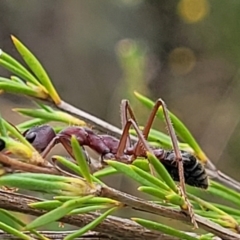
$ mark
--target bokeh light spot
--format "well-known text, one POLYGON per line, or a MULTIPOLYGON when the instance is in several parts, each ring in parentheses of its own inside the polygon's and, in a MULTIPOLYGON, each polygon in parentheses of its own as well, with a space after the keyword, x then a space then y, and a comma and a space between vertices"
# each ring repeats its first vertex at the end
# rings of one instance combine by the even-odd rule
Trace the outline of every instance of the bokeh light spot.
POLYGON ((190 23, 195 23, 200 21, 204 19, 207 15, 209 11, 209 4, 208 0, 180 0, 179 4, 178 5, 178 12, 180 16, 185 22, 190 23))
POLYGON ((178 47, 180 48, 175 48, 169 55, 169 66, 171 70, 174 75, 184 75, 188 73, 192 70, 196 63, 196 58, 193 51, 191 49, 184 47, 178 47))

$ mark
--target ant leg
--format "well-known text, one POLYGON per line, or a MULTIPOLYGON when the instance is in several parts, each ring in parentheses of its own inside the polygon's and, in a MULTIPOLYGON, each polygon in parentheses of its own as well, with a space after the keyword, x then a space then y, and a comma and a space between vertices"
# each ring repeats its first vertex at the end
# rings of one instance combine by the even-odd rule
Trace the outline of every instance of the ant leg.
MULTIPOLYGON (((144 148, 144 150, 152 153, 153 154, 152 150, 145 139, 135 120, 129 118, 125 125, 122 136, 119 143, 119 147, 116 155, 115 155, 117 160, 119 158, 122 156, 118 153, 121 152, 123 152, 125 147, 127 135, 126 135, 129 131, 130 127, 132 126, 136 132, 139 139, 139 140, 144 148)), ((151 174, 154 175, 154 171, 151 164, 149 164, 151 174)))
POLYGON ((58 134, 48 145, 44 151, 42 153, 42 157, 45 158, 46 156, 50 151, 56 144, 61 143, 66 151, 67 151, 72 158, 75 159, 70 142, 70 140, 69 139, 65 137, 60 134, 58 134))
POLYGON ((134 114, 129 102, 129 101, 124 99, 123 101, 122 99, 121 106, 121 116, 122 126, 124 129, 124 125, 125 126, 128 119, 128 117, 127 117, 129 113, 131 119, 136 123, 137 123, 137 121, 135 117, 135 114, 134 114))
MULTIPOLYGON (((121 116, 121 120, 122 130, 123 130, 128 120, 128 114, 129 114, 131 119, 133 119, 137 124, 137 121, 133 112, 132 108, 130 106, 129 101, 124 99, 124 100, 121 101, 121 105, 120 110, 121 114, 120 118, 121 116)), ((131 146, 131 140, 129 135, 129 131, 127 134, 127 139, 125 147, 128 148, 131 146)))
POLYGON ((142 145, 143 146, 145 151, 151 152, 153 155, 153 152, 151 148, 144 137, 142 132, 139 128, 139 127, 135 121, 136 120, 134 120, 130 118, 127 122, 125 127, 128 131, 132 125, 132 127, 133 127, 136 132, 137 135, 139 139, 139 143, 140 141, 142 145))
POLYGON ((123 154, 124 154, 124 150, 126 149, 126 145, 129 137, 129 130, 131 126, 132 125, 128 123, 129 119, 125 124, 121 137, 119 141, 119 143, 117 151, 115 155, 116 159, 120 159, 123 154))
MULTIPOLYGON (((121 137, 116 155, 116 158, 120 158, 124 153, 124 150, 130 147, 131 139, 130 141, 129 130, 131 126, 131 125, 135 126, 135 130, 138 129, 138 133, 140 131, 138 126, 136 118, 130 105, 128 100, 122 100, 121 105, 121 109, 120 107, 121 113, 121 120, 123 132, 121 137), (129 119, 131 123, 132 122, 133 123, 129 125, 128 123, 129 119), (128 113, 130 117, 131 118, 128 118, 128 113)), ((134 157, 138 155, 134 154, 133 154, 134 157)))
POLYGON ((65 149, 74 160, 75 158, 73 154, 72 148, 70 142, 71 141, 67 138, 62 136, 59 136, 59 141, 63 146, 65 149))
MULTIPOLYGON (((121 106, 121 116, 122 124, 123 124, 126 124, 128 117, 127 115, 129 114, 131 119, 132 119, 137 123, 135 116, 131 107, 128 101, 127 100, 123 100, 121 106)), ((144 126, 143 135, 144 136, 146 140, 147 138, 152 125, 154 119, 157 111, 160 105, 157 101, 152 111, 145 127, 144 126)), ((143 153, 141 148, 140 145, 140 139, 136 144, 134 148, 133 154, 134 156, 138 156, 142 154, 143 153)), ((124 125, 123 126, 124 129, 124 125)))
POLYGON ((177 139, 175 131, 171 122, 170 115, 167 109, 167 107, 165 103, 162 99, 158 99, 157 102, 156 107, 162 105, 163 113, 169 133, 173 146, 174 152, 176 157, 177 165, 178 163, 178 168, 180 184, 180 190, 187 204, 188 211, 190 215, 191 219, 192 222, 195 228, 198 228, 193 209, 191 204, 187 197, 186 192, 184 174, 183 161, 181 153, 179 148, 177 139))
MULTIPOLYGON (((172 142, 176 160, 178 166, 178 170, 180 186, 180 190, 182 195, 187 203, 188 207, 188 211, 190 215, 192 222, 196 228, 198 227, 196 221, 192 207, 192 206, 188 199, 186 195, 185 181, 184 176, 184 172, 182 156, 178 146, 178 143, 175 131, 171 122, 170 116, 167 107, 165 103, 162 99, 158 99, 155 104, 150 115, 146 125, 145 125, 142 135, 147 139, 149 133, 153 122, 158 110, 161 105, 162 107, 163 113, 166 123, 169 134, 172 142)), ((135 155, 137 155, 141 154, 141 150, 139 142, 139 140, 134 150, 135 151, 135 155)))
MULTIPOLYGON (((166 122, 168 131, 173 145, 173 148, 175 152, 177 160, 180 159, 180 161, 182 161, 181 158, 182 159, 180 151, 178 147, 178 143, 175 132, 172 125, 168 112, 165 102, 161 99, 158 99, 155 103, 155 104, 151 112, 147 122, 143 130, 143 134, 145 138, 146 139, 147 139, 151 128, 155 117, 159 108, 162 106, 163 112, 164 117, 166 122)), ((135 153, 136 155, 140 155, 141 153, 141 149, 138 143, 137 142, 135 149, 135 153)))
MULTIPOLYGON (((160 99, 158 99, 155 104, 151 112, 147 122, 143 130, 143 137, 144 135, 145 139, 147 139, 151 128, 155 117, 159 108, 162 104, 163 101, 160 99)), ((139 144, 139 140, 138 143, 136 145, 134 150, 136 155, 140 155, 141 153, 141 149, 139 144)))
MULTIPOLYGON (((162 99, 158 99, 155 104, 144 129, 143 132, 144 137, 147 138, 148 134, 149 134, 153 121, 156 115, 159 108, 160 107, 162 106, 163 113, 166 123, 169 134, 170 137, 172 142, 174 151, 176 156, 176 161, 178 165, 179 173, 179 177, 181 186, 184 192, 186 192, 185 190, 185 186, 184 173, 182 161, 182 156, 178 146, 178 142, 175 131, 171 122, 170 116, 166 105, 164 101, 162 99)), ((135 149, 136 151, 139 149, 135 149)))
POLYGON ((57 137, 54 137, 48 145, 41 154, 41 155, 44 159, 51 150, 59 141, 59 136, 55 136, 57 137))

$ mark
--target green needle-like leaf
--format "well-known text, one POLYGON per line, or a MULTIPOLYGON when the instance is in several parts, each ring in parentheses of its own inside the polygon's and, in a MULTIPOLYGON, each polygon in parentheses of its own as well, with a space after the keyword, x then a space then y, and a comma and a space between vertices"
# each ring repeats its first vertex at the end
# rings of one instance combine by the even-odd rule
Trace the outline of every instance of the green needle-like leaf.
POLYGON ((165 199, 167 192, 163 190, 159 190, 155 188, 151 187, 142 186, 138 188, 139 191, 149 194, 155 197, 159 198, 163 200, 165 200, 165 199))
POLYGON ((240 200, 240 193, 237 192, 233 190, 228 188, 221 184, 214 181, 211 181, 210 186, 208 190, 208 192, 213 193, 215 195, 220 196, 220 197, 225 199, 239 206, 240 200))
POLYGON ((31 88, 26 85, 21 84, 17 82, 11 81, 10 83, 9 79, 0 77, 0 90, 2 90, 10 93, 21 94, 34 97, 37 98, 43 99, 47 99, 48 95, 47 97, 46 93, 42 91, 43 90, 37 87, 33 88, 31 88))
POLYGON ((229 214, 230 215, 234 215, 240 217, 240 210, 238 210, 235 208, 227 206, 220 204, 214 203, 210 203, 213 205, 219 209, 220 209, 225 212, 229 214))
POLYGON ((164 189, 166 191, 171 191, 171 190, 165 183, 148 173, 135 166, 131 166, 132 169, 139 175, 143 178, 155 185, 157 188, 164 189))
POLYGON ((77 199, 79 197, 77 196, 54 196, 53 198, 56 200, 63 202, 65 202, 73 199, 77 199))
POLYGON ((25 84, 21 78, 20 80, 20 78, 15 76, 11 76, 10 78, 12 81, 20 84, 25 85, 25 84))
POLYGON ((8 211, 4 209, 1 208, 0 211, 0 216, 1 222, 2 222, 9 225, 10 226, 15 228, 19 230, 22 227, 20 226, 25 226, 24 222, 23 222, 8 211))
POLYGON ((146 193, 161 199, 164 200, 168 200, 166 201, 172 204, 180 206, 180 207, 184 205, 185 203, 183 198, 175 193, 170 193, 170 194, 163 190, 160 190, 152 187, 147 187, 143 186, 138 188, 138 190, 139 190, 146 193))
POLYGON ((178 206, 182 207, 184 206, 185 208, 186 203, 181 195, 175 194, 177 193, 174 193, 170 194, 165 196, 167 197, 165 197, 168 202, 174 204, 174 205, 178 205, 178 206))
POLYGON ((87 206, 76 209, 75 209, 72 211, 71 211, 69 215, 74 215, 88 213, 98 211, 102 209, 104 209, 112 207, 111 205, 97 205, 93 206, 87 206))
MULTIPOLYGON (((3 209, 0 209, 0 213, 7 217, 17 224, 22 227, 25 227, 26 225, 25 223, 21 221, 18 217, 13 215, 14 214, 11 214, 7 211, 3 209)), ((49 239, 45 237, 41 234, 34 230, 29 231, 34 234, 39 238, 37 239, 44 240, 49 240, 49 239)))
MULTIPOLYGON (((159 131, 152 129, 151 129, 147 140, 150 141, 159 143, 162 147, 168 149, 172 149, 172 143, 170 137, 163 133, 159 131)), ((136 131, 134 129, 130 129, 130 134, 131 134, 135 136, 137 136, 136 131)), ((140 127, 141 130, 143 130, 143 127, 140 127)))
POLYGON ((226 219, 209 219, 216 223, 226 228, 229 228, 233 230, 233 231, 237 231, 235 230, 240 226, 238 225, 235 227, 233 227, 231 222, 230 222, 226 219))
POLYGON ((213 240, 214 238, 214 234, 210 233, 202 235, 199 237, 199 240, 213 240))
POLYGON ((46 174, 38 173, 15 173, 14 176, 22 178, 26 178, 40 180, 52 182, 56 181, 68 183, 74 182, 78 183, 83 182, 82 180, 73 178, 72 177, 68 177, 59 175, 46 174))
POLYGON ((54 182, 54 181, 56 182, 65 183, 69 183, 81 186, 82 187, 86 186, 86 182, 82 179, 81 178, 69 177, 57 175, 48 174, 34 173, 17 173, 13 175, 21 178, 26 178, 40 180, 54 182))
POLYGON ((7 134, 7 131, 3 120, 0 114, 0 132, 1 136, 5 137, 9 136, 7 134))
POLYGON ((47 112, 55 112, 55 110, 49 106, 39 102, 35 102, 36 105, 47 112))
POLYGON ((99 224, 109 215, 118 208, 116 207, 110 209, 94 220, 93 221, 82 228, 71 234, 70 234, 63 239, 66 240, 72 240, 82 235, 88 231, 93 229, 94 228, 99 224))
POLYGON ((150 170, 149 165, 149 161, 146 159, 138 158, 134 160, 132 164, 137 167, 147 172, 151 171, 150 170))
POLYGON ((14 155, 17 156, 20 161, 28 162, 33 163, 41 163, 44 161, 40 155, 36 152, 35 151, 33 147, 30 148, 24 144, 9 137, 0 137, 0 138, 5 144, 5 149, 9 151, 14 155))
POLYGON ((139 218, 132 218, 132 220, 145 227, 149 229, 156 230, 169 235, 172 236, 178 237, 179 239, 190 240, 199 240, 198 238, 191 236, 185 233, 170 227, 159 223, 143 219, 139 218))
POLYGON ((47 210, 48 211, 56 208, 61 206, 62 204, 63 203, 57 200, 48 200, 50 201, 36 202, 28 204, 31 207, 37 209, 47 210))
POLYGON ((218 213, 223 220, 223 218, 228 221, 230 227, 234 229, 238 226, 238 224, 236 220, 234 218, 223 211, 210 203, 199 198, 191 194, 188 194, 189 198, 192 200, 193 200, 198 203, 203 207, 214 212, 218 213))
POLYGON ((106 204, 114 204, 116 205, 121 204, 117 201, 109 198, 101 197, 95 197, 91 199, 86 203, 89 204, 93 205, 106 204))
POLYGON ((150 153, 147 153, 148 159, 150 163, 154 166, 154 168, 159 175, 170 188, 176 193, 178 193, 178 189, 174 181, 171 176, 170 176, 168 172, 161 162, 155 157, 156 156, 150 153))
MULTIPOLYGON (((101 205, 105 204, 103 205, 110 204, 118 205, 121 204, 117 201, 109 198, 99 197, 94 197, 94 198, 87 200, 89 201, 85 204, 83 205, 87 205, 86 204, 90 206, 91 205, 101 205)), ((78 197, 76 196, 55 196, 54 199, 59 201, 64 202, 68 201, 72 199, 76 199, 78 197)))
MULTIPOLYGON (((83 173, 82 175, 81 170, 78 165, 77 165, 73 163, 67 159, 61 156, 56 156, 56 155, 51 158, 54 160, 56 160, 62 164, 66 167, 74 172, 79 176, 82 176, 83 178, 83 173)), ((96 177, 92 175, 91 176, 91 177, 93 181, 102 185, 106 185, 96 177)))
POLYGON ((133 170, 130 165, 129 165, 119 162, 112 160, 105 160, 108 164, 114 168, 119 172, 123 173, 132 179, 133 179, 139 183, 143 185, 148 186, 156 187, 156 185, 146 179, 142 177, 134 171, 133 170))
POLYGON ((20 239, 25 240, 29 240, 33 239, 29 236, 23 233, 18 230, 7 225, 1 222, 0 223, 0 229, 3 230, 3 231, 13 235, 14 236, 18 237, 20 239))
POLYGON ((9 55, 0 49, 0 65, 2 66, 11 72, 22 78, 27 81, 31 83, 44 89, 44 88, 38 80, 23 66, 17 61, 9 55))
POLYGON ((38 79, 47 90, 48 92, 55 104, 57 104, 57 105, 61 103, 61 100, 52 83, 46 72, 40 63, 34 55, 29 51, 27 47, 22 44, 16 37, 12 36, 12 40, 14 44, 18 51, 21 55, 28 66, 37 77, 38 79))
POLYGON ((78 142, 76 136, 73 135, 71 139, 71 144, 76 161, 77 161, 81 172, 84 177, 89 184, 92 184, 92 179, 89 168, 87 164, 87 162, 85 156, 81 147, 80 147, 78 142))
POLYGON ((87 201, 93 197, 92 195, 88 195, 90 196, 86 196, 76 199, 70 200, 64 203, 59 207, 39 217, 33 221, 24 228, 27 230, 34 229, 45 225, 58 220, 66 215, 83 204, 83 203, 87 201))
POLYGON ((62 164, 70 170, 74 172, 79 176, 83 176, 80 167, 75 164, 64 157, 56 155, 55 155, 51 157, 53 158, 52 159, 57 161, 62 164))
MULTIPOLYGON (((154 129, 151 129, 148 138, 148 140, 150 144, 153 142, 158 144, 159 145, 163 148, 168 149, 172 149, 172 144, 170 136, 169 136, 164 133, 154 129)), ((189 152, 194 153, 194 150, 186 143, 184 143, 178 142, 179 148, 182 150, 188 151, 189 152)), ((130 132, 130 134, 132 134, 136 136, 136 131, 133 129, 131 129, 130 132)), ((143 127, 140 127, 141 130, 143 130, 143 127)))
POLYGON ((102 169, 98 171, 93 174, 95 177, 99 178, 111 175, 117 173, 117 170, 112 167, 108 166, 108 167, 102 169))
POLYGON ((74 194, 75 192, 79 194, 81 193, 81 189, 74 187, 69 184, 61 182, 51 181, 53 182, 36 179, 18 176, 17 177, 14 173, 13 175, 9 175, 3 176, 0 179, 0 185, 3 186, 13 187, 30 190, 43 192, 54 193, 59 194, 68 192, 74 194))
POLYGON ((28 142, 18 130, 17 128, 8 122, 3 119, 2 118, 3 124, 4 122, 5 127, 12 135, 13 136, 16 138, 30 149, 33 151, 35 151, 34 147, 28 142))
POLYGON ((32 119, 19 124, 15 127, 18 127, 16 128, 22 131, 24 131, 35 126, 43 125, 44 124, 48 122, 48 120, 46 120, 35 118, 36 119, 32 119))
POLYGON ((23 115, 35 118, 39 118, 48 121, 54 121, 66 123, 70 125, 86 126, 85 125, 87 124, 85 122, 79 119, 74 117, 69 114, 59 111, 50 111, 52 112, 47 111, 44 109, 32 109, 18 108, 13 109, 13 110, 23 115))

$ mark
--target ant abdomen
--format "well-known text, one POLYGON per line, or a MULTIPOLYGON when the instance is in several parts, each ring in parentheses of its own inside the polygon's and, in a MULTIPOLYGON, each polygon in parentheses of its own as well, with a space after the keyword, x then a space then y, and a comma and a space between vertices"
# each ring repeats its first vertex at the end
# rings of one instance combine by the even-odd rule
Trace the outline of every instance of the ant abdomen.
MULTIPOLYGON (((194 156, 188 152, 184 151, 181 151, 183 164, 184 172, 185 183, 191 186, 194 186, 200 188, 207 189, 208 187, 208 176, 206 171, 204 167, 195 156, 194 156)), ((175 181, 179 181, 179 173, 174 151, 164 151, 163 158, 161 158, 161 161, 171 176, 175 181)))

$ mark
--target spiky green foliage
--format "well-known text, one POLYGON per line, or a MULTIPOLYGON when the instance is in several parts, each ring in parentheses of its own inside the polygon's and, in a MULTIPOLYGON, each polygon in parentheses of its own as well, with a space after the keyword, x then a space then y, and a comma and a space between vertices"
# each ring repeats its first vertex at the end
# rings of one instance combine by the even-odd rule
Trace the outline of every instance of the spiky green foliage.
MULTIPOLYGON (((47 239, 37 232, 38 228, 70 216, 75 215, 99 212, 99 216, 81 228, 65 237, 66 240, 78 237, 102 223, 106 217, 123 208, 132 207, 132 201, 136 203, 135 209, 151 212, 158 216, 158 207, 161 206, 167 216, 168 211, 180 211, 176 213, 181 215, 181 209, 185 209, 189 199, 197 216, 201 216, 210 221, 219 224, 213 227, 208 227, 203 224, 199 226, 215 234, 209 234, 191 236, 180 229, 174 229, 164 223, 134 216, 128 217, 148 229, 153 230, 182 239, 214 239, 215 235, 232 237, 236 240, 239 235, 233 235, 239 231, 240 217, 240 194, 236 191, 211 180, 209 190, 204 190, 187 186, 188 200, 184 198, 177 184, 159 160, 151 153, 147 153, 147 158, 137 158, 131 165, 112 159, 106 160, 102 165, 109 165, 102 169, 92 172, 87 162, 83 150, 74 134, 67 142, 72 149, 74 161, 58 155, 52 156, 51 164, 45 162, 33 147, 20 133, 36 125, 54 122, 58 122, 62 124, 55 127, 56 132, 69 125, 81 126, 86 124, 81 120, 63 111, 52 109, 46 103, 53 103, 57 106, 61 105, 61 99, 45 70, 34 55, 16 38, 12 37, 14 45, 26 63, 26 67, 3 51, 0 52, 0 65, 8 70, 14 75, 9 78, 0 78, 0 91, 21 94, 35 98, 45 100, 45 104, 38 102, 38 109, 15 109, 18 113, 33 118, 16 126, 12 126, 8 121, 1 117, 0 126, 0 139, 5 143, 5 147, 0 155, 1 169, 0 185, 6 187, 12 187, 31 192, 49 193, 44 195, 42 201, 29 203, 30 207, 36 210, 44 210, 44 214, 27 224, 21 221, 6 210, 0 209, 1 213, 20 227, 15 229, 0 219, 0 229, 22 239, 30 239, 29 235, 22 231, 29 230, 40 239, 47 239), (123 174, 138 184, 138 190, 145 193, 146 199, 129 196, 109 188, 104 181, 104 176, 123 174), (9 166, 13 170, 21 170, 21 173, 15 172, 7 175, 9 166), (220 197, 225 199, 225 204, 216 200, 220 197), (154 175, 150 172, 149 163, 154 171, 154 175), (222 226, 226 232, 219 230, 218 226, 222 226), (151 211, 144 205, 151 206, 151 211), (209 203, 209 194, 212 198, 209 203), (8 159, 10 166, 6 165, 8 159), (8 152, 12 153, 11 159, 8 152)), ((174 114, 170 113, 174 127, 181 141, 179 145, 180 149, 193 153, 204 163, 209 160, 206 155, 189 130, 174 114)), ((161 131, 152 128, 148 137, 149 144, 155 146, 166 148, 173 148, 169 137, 161 131)), ((147 108, 152 108, 153 102, 139 93, 135 93, 138 100, 147 108)), ((161 107, 157 114, 158 119, 163 119, 161 107)), ((136 131, 130 130, 133 135, 136 131)))

